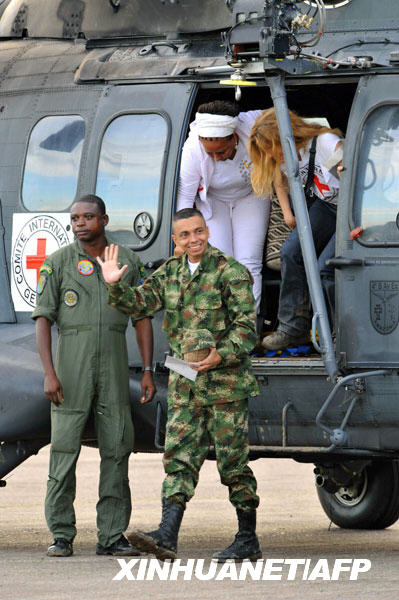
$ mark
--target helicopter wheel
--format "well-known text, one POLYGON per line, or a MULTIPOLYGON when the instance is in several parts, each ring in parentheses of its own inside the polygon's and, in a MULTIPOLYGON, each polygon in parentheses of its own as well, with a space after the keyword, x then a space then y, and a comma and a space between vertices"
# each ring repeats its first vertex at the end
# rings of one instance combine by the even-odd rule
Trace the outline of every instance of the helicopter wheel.
POLYGON ((361 474, 352 480, 351 484, 341 487, 334 493, 327 492, 322 486, 317 488, 319 500, 324 511, 331 521, 341 528, 358 529, 383 529, 395 523, 399 517, 399 461, 394 460, 390 461, 376 461, 364 469, 361 474))

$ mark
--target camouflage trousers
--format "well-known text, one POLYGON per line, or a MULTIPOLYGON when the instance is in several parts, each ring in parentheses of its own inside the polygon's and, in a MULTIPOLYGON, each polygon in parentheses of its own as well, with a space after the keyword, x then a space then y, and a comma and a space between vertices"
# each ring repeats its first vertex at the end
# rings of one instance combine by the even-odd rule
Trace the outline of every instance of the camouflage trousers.
POLYGON ((215 450, 217 465, 221 481, 229 490, 229 498, 234 507, 246 510, 256 508, 260 501, 256 493, 257 483, 253 473, 248 464, 248 403, 246 399, 210 405, 197 404, 191 392, 188 401, 183 405, 176 405, 170 396, 168 402, 168 417, 163 464, 166 475, 162 488, 162 497, 184 506, 193 496, 198 481, 200 469, 208 454, 209 449, 212 444, 215 450))

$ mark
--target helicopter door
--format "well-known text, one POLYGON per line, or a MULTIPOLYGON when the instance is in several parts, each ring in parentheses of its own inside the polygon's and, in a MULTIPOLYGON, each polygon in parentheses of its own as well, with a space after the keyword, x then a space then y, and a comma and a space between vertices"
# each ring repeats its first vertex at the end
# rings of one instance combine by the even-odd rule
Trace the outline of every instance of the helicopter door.
MULTIPOLYGON (((107 230, 109 236, 116 243, 126 245, 138 252, 148 274, 171 255, 171 224, 177 181, 176 168, 181 147, 183 135, 187 126, 186 120, 191 111, 191 103, 197 88, 190 83, 151 83, 139 85, 118 85, 107 88, 98 105, 89 143, 86 177, 92 179, 87 181, 87 186, 104 199, 110 220, 107 230)), ((159 312, 153 319, 153 328, 155 336, 154 362, 162 362, 169 346, 161 327, 162 316, 159 312)), ((127 340, 130 366, 142 365, 132 328, 128 328, 127 340)))
POLYGON ((343 162, 345 169, 342 175, 338 213, 335 267, 337 310, 336 319, 337 341, 337 351, 343 367, 372 367, 397 366, 399 362, 399 76, 381 75, 362 78, 351 111, 346 138, 343 162))
POLYGON ((98 105, 88 155, 92 164, 88 165, 88 172, 93 179, 91 186, 105 201, 110 220, 107 230, 114 241, 126 245, 139 252, 143 263, 164 260, 170 255, 170 229, 175 182, 176 165, 187 108, 191 98, 192 84, 174 84, 152 83, 140 85, 119 85, 108 88, 98 105))

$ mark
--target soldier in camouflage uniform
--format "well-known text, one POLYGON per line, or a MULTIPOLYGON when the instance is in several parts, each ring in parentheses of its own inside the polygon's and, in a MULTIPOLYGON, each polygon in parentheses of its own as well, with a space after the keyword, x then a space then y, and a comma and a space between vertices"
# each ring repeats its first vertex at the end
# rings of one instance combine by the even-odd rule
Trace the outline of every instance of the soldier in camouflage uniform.
POLYGON ((109 284, 109 304, 136 318, 150 316, 161 309, 165 310, 163 326, 175 357, 182 358, 187 351, 210 347, 208 356, 193 365, 198 373, 195 383, 171 370, 169 378, 168 413, 165 447, 163 462, 166 475, 162 489, 162 522, 157 530, 149 533, 133 531, 128 538, 141 550, 155 553, 159 559, 176 558, 178 532, 186 504, 194 494, 200 470, 212 443, 215 448, 217 464, 222 483, 228 486, 230 500, 237 510, 239 530, 232 545, 213 557, 220 561, 261 558, 261 552, 255 530, 258 501, 256 480, 248 464, 248 407, 247 398, 258 394, 257 383, 251 371, 249 353, 256 342, 255 315, 251 275, 243 265, 208 244, 209 233, 201 213, 194 209, 183 209, 174 216, 174 241, 185 253, 179 257, 171 257, 139 287, 133 288, 119 280, 124 271, 117 266, 118 249, 111 246, 105 255, 105 263, 98 259, 103 269, 104 278, 109 284))

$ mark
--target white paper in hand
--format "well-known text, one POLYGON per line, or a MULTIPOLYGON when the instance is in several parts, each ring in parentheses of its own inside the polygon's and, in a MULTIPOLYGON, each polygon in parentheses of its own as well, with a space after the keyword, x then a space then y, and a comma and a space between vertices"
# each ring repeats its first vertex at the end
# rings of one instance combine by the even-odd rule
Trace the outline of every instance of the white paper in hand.
POLYGON ((195 381, 197 376, 198 372, 191 367, 189 363, 183 360, 168 355, 165 361, 165 367, 170 369, 187 378, 192 381, 195 381))

